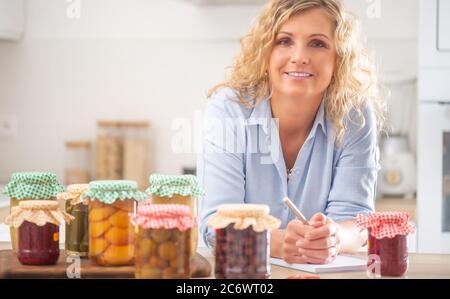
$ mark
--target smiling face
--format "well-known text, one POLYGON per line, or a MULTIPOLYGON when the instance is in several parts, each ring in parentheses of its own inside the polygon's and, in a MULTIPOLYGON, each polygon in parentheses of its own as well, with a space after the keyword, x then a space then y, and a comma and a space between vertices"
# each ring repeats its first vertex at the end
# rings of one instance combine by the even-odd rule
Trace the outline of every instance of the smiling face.
POLYGON ((307 98, 321 98, 331 81, 335 63, 336 54, 333 36, 335 27, 332 19, 323 8, 313 8, 293 16, 286 22, 281 27, 276 36, 270 57, 268 74, 272 88, 273 97, 307 98))

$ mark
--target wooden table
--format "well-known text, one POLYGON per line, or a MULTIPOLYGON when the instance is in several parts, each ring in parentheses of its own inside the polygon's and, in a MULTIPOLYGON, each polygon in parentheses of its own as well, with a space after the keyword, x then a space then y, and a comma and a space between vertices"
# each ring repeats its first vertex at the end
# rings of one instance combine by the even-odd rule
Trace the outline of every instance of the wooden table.
MULTIPOLYGON (((450 279, 450 255, 426 254, 419 254, 409 253, 409 269, 405 278, 410 278, 423 279, 433 278, 444 279, 442 278, 450 279)), ((309 273, 273 265, 271 266, 272 276, 270 277, 277 279, 282 279, 294 275, 316 275, 309 273)), ((343 272, 341 273, 337 273, 319 274, 320 278, 329 279, 368 279, 366 272, 343 272)), ((199 248, 199 253, 208 260, 211 265, 214 265, 214 258, 209 249, 202 247, 204 248, 199 248)), ((363 256, 366 254, 357 254, 363 256)), ((213 278, 213 275, 209 278, 213 278)))
MULTIPOLYGON (((424 279, 433 278, 444 279, 442 278, 450 279, 450 255, 426 254, 417 254, 411 253, 409 257, 410 263, 409 269, 406 278, 413 278, 424 279)), ((366 279, 367 277, 366 272, 346 272, 340 273, 321 274, 320 277, 326 279, 366 279)), ((278 279, 282 279, 290 276, 299 274, 304 275, 312 275, 308 273, 273 265, 271 268, 272 270, 272 278, 278 279)), ((207 259, 211 265, 214 265, 214 258, 209 249, 201 246, 198 251, 201 255, 207 259)), ((10 243, 0 242, 0 250, 10 248, 10 243)), ((211 274, 208 278, 214 278, 214 269, 211 274)))

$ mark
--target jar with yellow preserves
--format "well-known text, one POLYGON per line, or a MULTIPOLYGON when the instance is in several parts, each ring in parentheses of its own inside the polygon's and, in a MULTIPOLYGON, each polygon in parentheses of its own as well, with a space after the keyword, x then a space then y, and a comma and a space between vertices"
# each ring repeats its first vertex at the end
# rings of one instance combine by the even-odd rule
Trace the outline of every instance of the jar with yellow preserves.
POLYGON ((89 198, 89 211, 88 215, 89 229, 89 257, 95 263, 101 266, 115 266, 132 265, 134 262, 134 243, 135 235, 134 228, 130 222, 130 215, 135 212, 136 201, 145 200, 148 196, 143 192, 138 191, 136 182, 125 180, 111 180, 107 181, 95 181, 90 183, 88 191, 83 193, 82 198, 89 198))
POLYGON ((70 223, 66 222, 65 233, 65 250, 67 255, 73 255, 83 257, 87 257, 88 255, 89 240, 88 229, 88 206, 89 202, 87 199, 81 200, 81 196, 88 188, 88 184, 72 184, 67 187, 67 192, 59 193, 56 198, 59 200, 65 201, 65 209, 68 214, 74 217, 74 220, 70 223))
MULTIPOLYGON (((204 190, 199 185, 196 177, 192 175, 172 175, 152 174, 149 179, 150 187, 146 190, 151 196, 151 204, 179 204, 188 206, 194 218, 197 218, 198 212, 198 208, 197 199, 205 195, 204 190)), ((196 254, 198 241, 198 231, 196 227, 192 229, 191 246, 191 252, 192 256, 196 254)))
POLYGON ((168 204, 150 204, 146 205, 139 205, 137 214, 133 215, 132 222, 136 227, 137 232, 135 250, 135 277, 147 279, 183 279, 190 278, 191 264, 191 234, 196 222, 188 207, 184 205, 168 204))
MULTIPOLYGON (((19 172, 13 174, 10 181, 6 186, 3 193, 10 198, 10 212, 14 207, 18 206, 20 201, 25 200, 55 200, 58 193, 64 191, 64 187, 58 183, 56 174, 44 172, 19 172)), ((18 244, 17 233, 17 228, 11 225, 10 230, 11 241, 13 252, 17 253, 18 244)))

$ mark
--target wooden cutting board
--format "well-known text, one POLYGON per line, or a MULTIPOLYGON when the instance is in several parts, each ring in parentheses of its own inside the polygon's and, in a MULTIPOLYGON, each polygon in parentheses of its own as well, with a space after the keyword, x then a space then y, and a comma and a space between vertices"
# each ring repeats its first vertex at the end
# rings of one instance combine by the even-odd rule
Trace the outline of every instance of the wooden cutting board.
MULTIPOLYGON (((21 264, 11 250, 2 250, 0 253, 0 279, 5 278, 67 278, 67 270, 70 265, 73 265, 73 261, 67 259, 64 250, 60 250, 60 256, 57 264, 49 266, 30 266, 21 264)), ((89 259, 81 259, 81 278, 134 278, 134 266, 114 267, 102 267, 94 265, 89 259)), ((194 258, 192 270, 192 277, 197 278, 210 277, 212 269, 210 263, 201 255, 198 252, 194 258)))

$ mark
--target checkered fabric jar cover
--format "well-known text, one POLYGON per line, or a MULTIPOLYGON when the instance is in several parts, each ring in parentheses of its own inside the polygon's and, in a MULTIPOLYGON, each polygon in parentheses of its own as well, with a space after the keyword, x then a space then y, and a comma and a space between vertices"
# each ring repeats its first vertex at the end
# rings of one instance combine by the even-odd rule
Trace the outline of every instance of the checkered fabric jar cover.
POLYGON ((144 192, 138 190, 137 182, 129 180, 106 180, 102 181, 96 181, 90 182, 88 190, 84 192, 81 196, 81 200, 87 198, 91 200, 95 199, 107 204, 112 204, 118 199, 123 201, 129 199, 133 199, 137 201, 140 201, 148 199, 148 195, 144 192))
POLYGON ((5 187, 3 191, 6 196, 20 200, 25 199, 40 200, 44 200, 56 197, 58 193, 64 191, 64 186, 58 183, 56 174, 44 172, 19 172, 17 173, 13 173, 10 182, 5 187))
POLYGON ((197 198, 205 195, 204 191, 198 184, 197 178, 193 175, 172 175, 152 174, 149 178, 150 187, 145 191, 149 194, 154 194, 161 197, 172 197, 175 193, 183 196, 192 196, 197 198))
POLYGON ((137 213, 131 216, 131 221, 133 225, 142 227, 146 229, 152 228, 153 229, 172 229, 176 228, 181 231, 185 231, 195 226, 196 225, 196 221, 188 207, 184 205, 174 204, 148 204, 144 205, 139 205, 137 213))
POLYGON ((367 215, 363 214, 358 214, 356 220, 358 227, 366 229, 370 228, 372 236, 378 239, 381 239, 386 237, 393 238, 398 235, 406 235, 410 233, 415 232, 415 227, 409 223, 409 215, 404 212, 375 212, 367 215))

